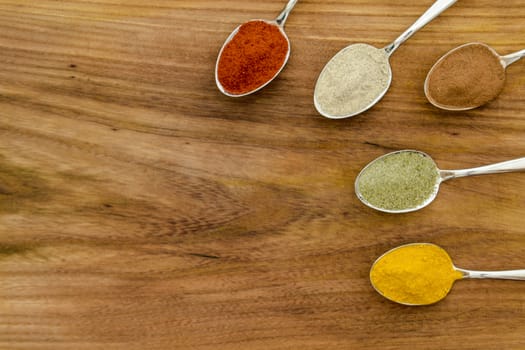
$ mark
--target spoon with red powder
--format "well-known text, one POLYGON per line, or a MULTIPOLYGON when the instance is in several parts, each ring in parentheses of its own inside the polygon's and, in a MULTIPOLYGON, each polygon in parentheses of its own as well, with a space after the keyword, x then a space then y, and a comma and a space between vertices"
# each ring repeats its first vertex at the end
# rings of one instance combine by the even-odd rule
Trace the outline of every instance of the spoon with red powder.
POLYGON ((218 55, 215 72, 216 84, 220 91, 229 97, 241 97, 254 93, 267 85, 279 74, 286 64, 290 55, 290 42, 284 31, 284 25, 288 17, 298 0, 290 0, 276 19, 272 21, 258 19, 249 21, 236 28, 226 40, 218 55))
POLYGON ((424 86, 424 90, 428 100, 435 106, 444 110, 461 111, 477 108, 495 99, 504 88, 506 77, 505 71, 507 67, 525 56, 525 49, 502 57, 493 49, 484 43, 469 43, 460 46, 450 51, 438 60, 428 73, 424 86))

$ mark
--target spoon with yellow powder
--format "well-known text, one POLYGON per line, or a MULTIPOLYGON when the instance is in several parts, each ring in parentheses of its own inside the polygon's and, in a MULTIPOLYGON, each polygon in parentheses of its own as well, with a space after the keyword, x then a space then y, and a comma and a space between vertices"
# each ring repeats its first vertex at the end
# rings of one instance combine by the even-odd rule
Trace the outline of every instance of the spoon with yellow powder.
POLYGON ((489 271, 473 271, 455 267, 448 253, 439 246, 428 243, 414 243, 401 246, 388 251, 376 260, 371 269, 370 274, 371 284, 379 294, 390 300, 404 305, 415 306, 433 304, 445 298, 450 291, 455 281, 463 279, 494 279, 525 280, 525 270, 489 271))
POLYGON ((332 119, 339 119, 351 117, 366 111, 377 103, 386 93, 392 81, 392 73, 389 61, 390 56, 407 40, 418 31, 444 11, 454 4, 458 0, 437 0, 418 20, 390 44, 383 48, 379 48, 363 43, 350 45, 338 52, 326 65, 320 74, 315 87, 314 96, 314 104, 317 110, 322 116, 332 119))
POLYGON ((461 177, 510 172, 525 171, 525 157, 503 162, 469 169, 451 170, 440 170, 432 158, 425 153, 413 150, 403 150, 386 154, 369 163, 359 174, 355 182, 355 192, 362 203, 376 210, 389 213, 405 213, 415 211, 423 208, 430 204, 436 197, 441 183, 448 180, 461 177))
POLYGON ((428 73, 424 86, 425 95, 433 105, 444 110, 457 111, 470 110, 481 106, 493 100, 501 93, 505 84, 507 67, 525 56, 525 49, 502 57, 492 48, 485 44, 476 42, 462 45, 450 51, 438 60, 428 73))

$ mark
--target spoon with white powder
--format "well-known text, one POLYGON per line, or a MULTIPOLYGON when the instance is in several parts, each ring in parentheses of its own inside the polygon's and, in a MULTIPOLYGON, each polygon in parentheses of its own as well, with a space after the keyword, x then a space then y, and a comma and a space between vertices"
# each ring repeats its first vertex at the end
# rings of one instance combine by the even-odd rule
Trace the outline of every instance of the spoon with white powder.
POLYGON ((326 64, 317 81, 314 93, 314 104, 320 114, 330 119, 341 119, 354 116, 367 110, 377 103, 386 93, 391 83, 392 75, 389 58, 397 48, 419 30, 455 3, 458 0, 437 0, 421 17, 392 43, 383 48, 377 48, 368 44, 360 43, 348 46, 340 51, 326 64))

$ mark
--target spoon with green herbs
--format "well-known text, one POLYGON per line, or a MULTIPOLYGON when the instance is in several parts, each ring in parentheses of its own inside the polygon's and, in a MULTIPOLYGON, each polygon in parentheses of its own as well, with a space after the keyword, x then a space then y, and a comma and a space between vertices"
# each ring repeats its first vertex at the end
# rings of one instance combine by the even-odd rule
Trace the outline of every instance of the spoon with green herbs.
POLYGON ((441 183, 450 179, 469 176, 499 173, 525 171, 525 158, 522 158, 474 168, 457 170, 440 170, 432 158, 425 153, 414 150, 401 150, 384 155, 369 163, 359 174, 355 182, 355 191, 357 196, 363 203, 371 208, 388 213, 404 213, 416 211, 429 205, 436 197, 441 183))

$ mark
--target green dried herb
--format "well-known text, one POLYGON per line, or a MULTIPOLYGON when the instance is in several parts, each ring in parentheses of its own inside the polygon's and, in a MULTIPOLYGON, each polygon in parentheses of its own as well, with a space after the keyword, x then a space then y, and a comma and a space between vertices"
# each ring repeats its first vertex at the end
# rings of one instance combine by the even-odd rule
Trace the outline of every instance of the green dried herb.
POLYGON ((397 152, 385 156, 375 161, 365 168, 360 175, 357 183, 358 191, 361 195, 363 199, 373 206, 387 210, 397 211, 410 209, 418 207, 426 202, 433 194, 436 190, 436 183, 439 176, 438 170, 435 164, 431 158, 417 152, 397 152))

